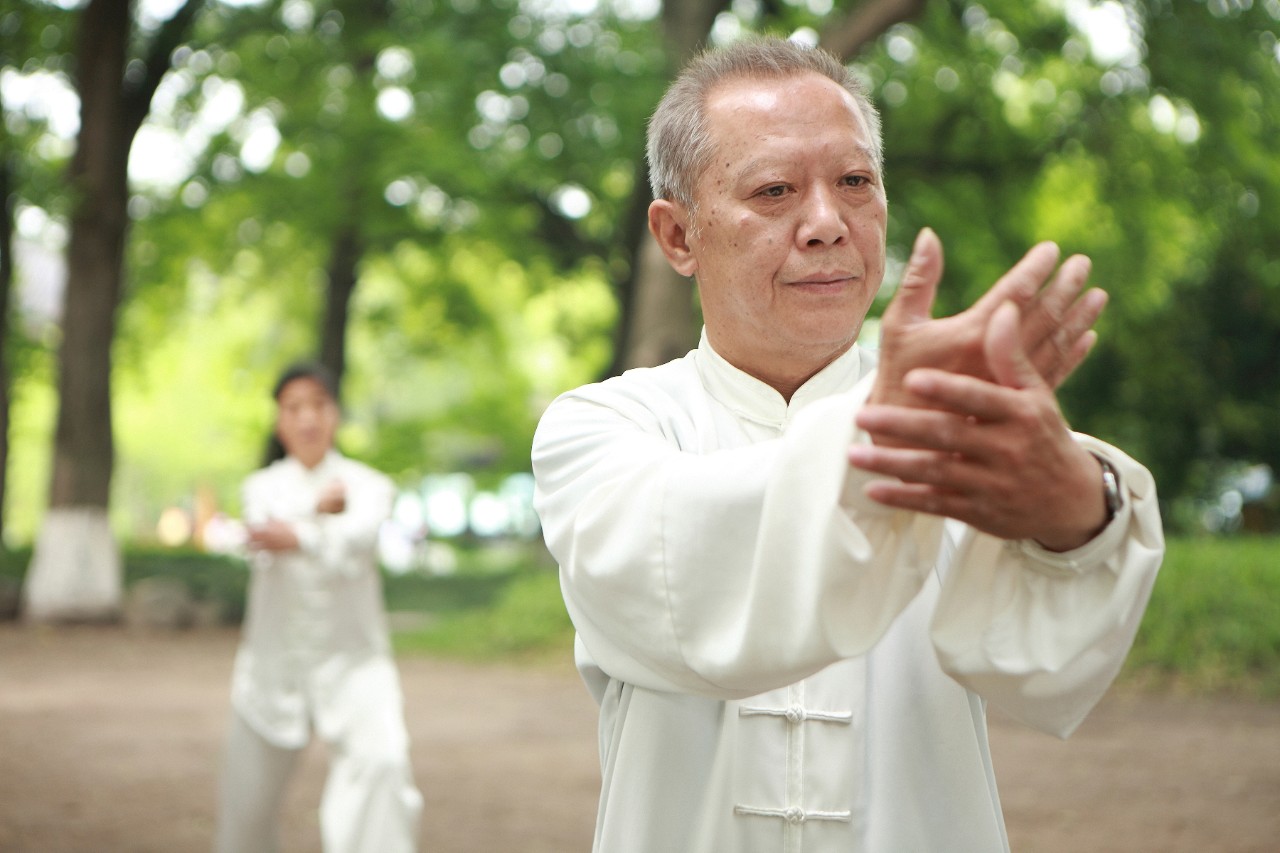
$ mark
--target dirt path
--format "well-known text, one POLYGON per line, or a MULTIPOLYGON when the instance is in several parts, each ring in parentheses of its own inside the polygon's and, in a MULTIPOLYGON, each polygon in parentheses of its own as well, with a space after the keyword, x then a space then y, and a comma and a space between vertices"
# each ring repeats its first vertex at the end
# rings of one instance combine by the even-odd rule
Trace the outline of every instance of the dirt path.
MULTIPOLYGON (((7 853, 197 853, 208 849, 235 634, 229 630, 143 636, 116 629, 41 630, 0 625, 0 851, 7 853)), ((1120 694, 1110 696, 1072 739, 1065 743, 993 719, 993 748, 1014 850, 1023 853, 1134 851, 1238 853, 1280 851, 1280 706, 1120 694)), ((423 853, 570 853, 589 850, 597 783, 594 707, 568 664, 553 668, 472 667, 422 658, 401 660, 418 783, 426 798, 423 853)), ((314 747, 307 755, 287 803, 285 853, 319 850, 314 811, 324 778, 324 752, 314 747)))

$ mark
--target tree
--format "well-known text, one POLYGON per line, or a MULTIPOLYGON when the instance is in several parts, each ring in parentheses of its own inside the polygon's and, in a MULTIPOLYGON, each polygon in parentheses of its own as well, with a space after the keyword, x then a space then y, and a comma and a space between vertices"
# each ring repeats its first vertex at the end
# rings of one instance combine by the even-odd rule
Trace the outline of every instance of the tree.
MULTIPOLYGON (((10 337, 10 300, 14 278, 13 252, 14 246, 14 195, 13 186, 15 157, 10 149, 7 132, 0 130, 0 190, 0 543, 4 539, 4 514, 7 480, 6 476, 9 454, 10 391, 11 386, 8 353, 10 337)), ((3 104, 0 100, 0 116, 3 116, 3 104)))
POLYGON ((603 12, 583 18, 511 14, 409 1, 392 5, 384 22, 365 3, 315 3, 304 18, 276 4, 215 12, 220 21, 206 49, 177 58, 184 94, 173 119, 180 133, 209 99, 234 86, 244 100, 237 117, 199 152, 193 173, 180 189, 150 196, 136 227, 135 297, 125 319, 127 339, 167 334, 166 322, 181 306, 168 282, 190 278, 193 266, 207 271, 217 300, 283 298, 280 328, 240 360, 251 368, 315 352, 321 326, 356 359, 356 376, 343 387, 355 419, 376 418, 378 440, 356 450, 391 470, 483 465, 508 472, 524 467, 536 409, 529 402, 560 386, 556 364, 568 360, 601 361, 555 340, 536 343, 546 355, 532 360, 525 350, 534 327, 602 354, 598 333, 609 320, 608 307, 580 290, 621 254, 611 243, 617 209, 630 195, 631 152, 617 152, 642 137, 644 97, 627 98, 638 83, 649 88, 654 39, 644 22, 614 22, 603 12), (248 123, 269 124, 279 138, 268 160, 248 165, 243 155, 248 123), (325 291, 344 281, 345 298, 324 297, 325 291), (584 209, 565 207, 563 198, 588 199, 584 209), (521 316, 528 300, 539 302, 533 319, 521 316), (284 15, 285 27, 260 25, 284 15))
MULTIPOLYGON (((4 538, 6 515, 10 445, 11 400, 15 370, 14 357, 24 341, 13 319, 12 296, 16 283, 15 248, 15 211, 25 188, 29 194, 40 180, 35 173, 41 169, 26 156, 32 141, 44 130, 43 121, 33 121, 26 115, 8 117, 5 104, 0 97, 0 143, 0 542, 4 538)), ((60 32, 61 11, 38 7, 14 8, 0 17, 0 72, 19 69, 40 55, 39 40, 49 41, 47 34, 60 32)))
POLYGON ((350 450, 410 480, 428 470, 521 471, 540 408, 557 392, 627 364, 658 362, 693 345, 698 325, 693 289, 657 257, 642 259, 648 191, 641 149, 645 121, 681 57, 707 41, 763 29, 818 41, 845 56, 868 83, 885 121, 890 266, 881 305, 918 227, 931 225, 948 248, 939 313, 966 305, 1033 242, 1051 238, 1095 258, 1095 279, 1113 292, 1098 349, 1061 394, 1077 427, 1113 440, 1153 466, 1165 496, 1196 491, 1215 470, 1242 460, 1274 460, 1276 309, 1275 264, 1258 248, 1276 240, 1276 173, 1267 147, 1276 130, 1275 3, 1101 3, 1051 7, 1008 0, 838 0, 827 13, 819 2, 666 3, 658 19, 634 4, 467 3, 272 2, 207 6, 194 37, 177 50, 149 120, 195 141, 190 172, 173 186, 133 186, 127 284, 111 354, 117 415, 130 420, 115 448, 128 447, 114 507, 138 501, 137 518, 155 519, 149 501, 178 501, 193 479, 214 478, 229 502, 269 417, 252 404, 283 360, 325 351, 342 368, 350 450), (1124 11, 1136 46, 1120 59, 1098 54, 1078 15, 1124 11), (155 411, 182 411, 206 382, 201 423, 172 416, 135 430, 138 388, 150 385, 155 411), (232 92, 241 106, 210 131, 206 106, 232 92), (265 157, 248 156, 260 136, 273 137, 265 157), (207 459, 211 441, 230 451, 207 459))
POLYGON ((150 38, 145 55, 131 62, 128 53, 134 30, 131 0, 91 0, 81 15, 75 77, 81 105, 81 127, 67 179, 74 194, 68 251, 68 271, 59 362, 58 411, 49 511, 42 525, 24 591, 24 616, 38 620, 114 618, 120 605, 121 583, 118 550, 106 518, 114 455, 111 421, 111 351, 124 271, 124 251, 128 220, 128 159, 132 142, 148 111, 152 95, 169 65, 169 58, 202 3, 189 0, 150 38))

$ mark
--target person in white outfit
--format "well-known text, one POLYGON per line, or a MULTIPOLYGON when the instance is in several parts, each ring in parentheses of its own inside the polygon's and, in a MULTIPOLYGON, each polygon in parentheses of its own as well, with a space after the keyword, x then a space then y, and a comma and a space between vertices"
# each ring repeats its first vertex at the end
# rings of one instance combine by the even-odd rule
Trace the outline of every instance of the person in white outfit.
POLYGON ((231 724, 226 745, 214 853, 255 853, 277 850, 279 807, 299 754, 314 733, 328 746, 330 767, 319 810, 324 853, 414 853, 423 801, 413 781, 400 685, 390 648, 376 558, 377 535, 392 506, 395 491, 388 477, 335 451, 333 441, 340 417, 332 375, 318 364, 298 364, 285 371, 275 388, 277 415, 274 437, 285 455, 249 476, 243 485, 243 512, 248 531, 251 575, 242 639, 233 668, 231 724))
POLYGON ((1069 431, 1053 390, 1086 357, 1106 295, 1084 288, 1090 263, 1078 255, 1059 265, 1056 245, 1038 244, 967 311, 942 320, 930 317, 942 266, 941 242, 923 231, 882 322, 879 353, 857 345, 859 330, 885 275, 886 211, 878 115, 857 80, 832 55, 778 39, 752 39, 701 54, 674 81, 649 123, 650 230, 673 268, 697 281, 705 323, 701 343, 684 358, 573 390, 552 403, 539 422, 532 453, 538 510, 575 628, 578 667, 600 708, 601 793, 593 848, 600 853, 989 853, 1009 849, 986 734, 988 705, 1056 736, 1069 735, 1108 688, 1131 645, 1162 558, 1163 536, 1154 485, 1147 469, 1103 441, 1069 431))

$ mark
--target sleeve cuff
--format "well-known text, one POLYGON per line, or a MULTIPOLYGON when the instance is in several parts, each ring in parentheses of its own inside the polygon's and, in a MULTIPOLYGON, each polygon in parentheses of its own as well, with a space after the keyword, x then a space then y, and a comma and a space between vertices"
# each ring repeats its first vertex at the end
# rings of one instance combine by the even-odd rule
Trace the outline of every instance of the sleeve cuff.
POLYGON ((1106 459, 1113 469, 1117 482, 1120 504, 1110 522, 1090 540, 1077 548, 1066 552, 1050 551, 1033 540, 1020 540, 1008 542, 1007 546, 1020 551, 1030 559, 1032 565, 1051 575, 1065 575, 1080 574, 1102 565, 1110 555, 1115 552, 1125 539, 1132 510, 1132 500, 1125 483, 1119 462, 1106 452, 1105 447, 1094 443, 1081 441, 1091 453, 1106 459))

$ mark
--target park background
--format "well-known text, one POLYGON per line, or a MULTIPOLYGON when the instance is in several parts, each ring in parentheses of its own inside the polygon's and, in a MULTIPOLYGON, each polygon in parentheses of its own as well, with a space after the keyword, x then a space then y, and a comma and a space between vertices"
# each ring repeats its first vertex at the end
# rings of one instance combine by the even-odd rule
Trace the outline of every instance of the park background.
POLYGON ((393 475, 403 492, 387 547, 387 595, 400 651, 487 661, 564 659, 571 632, 529 506, 529 443, 540 412, 563 389, 686 352, 700 328, 694 289, 667 269, 645 234, 644 123, 673 71, 699 46, 768 30, 826 46, 844 58, 867 83, 884 116, 890 266, 873 315, 887 303, 917 230, 933 227, 947 250, 938 314, 965 307, 1032 244, 1046 238, 1093 258, 1093 282, 1111 293, 1096 349, 1059 395, 1072 426, 1118 444, 1155 473, 1171 547, 1122 683, 1147 690, 1275 703, 1280 688, 1280 340, 1280 0, 670 0, 0 0, 0 571, 2 612, 18 616, 20 586, 34 569, 64 579, 121 579, 107 604, 71 600, 49 623, 127 616, 131 593, 158 577, 187 591, 175 622, 235 622, 242 611, 246 569, 233 552, 239 483, 260 461, 272 415, 271 382, 288 360, 315 356, 341 376, 344 451, 393 475))

